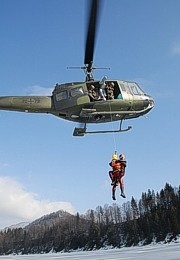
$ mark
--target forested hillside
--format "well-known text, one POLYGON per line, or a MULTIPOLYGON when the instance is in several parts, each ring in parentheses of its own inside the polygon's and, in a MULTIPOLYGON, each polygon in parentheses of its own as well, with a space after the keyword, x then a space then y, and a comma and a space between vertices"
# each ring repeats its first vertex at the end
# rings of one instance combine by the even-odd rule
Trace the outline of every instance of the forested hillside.
POLYGON ((180 187, 174 188, 168 184, 159 192, 155 193, 154 191, 143 192, 139 202, 132 197, 131 201, 120 205, 115 204, 111 205, 98 206, 95 210, 88 210, 84 216, 78 213, 74 215, 61 211, 47 215, 33 222, 24 228, 10 229, 10 228, 0 232, 0 255, 13 253, 18 254, 43 253, 75 250, 77 249, 88 250, 97 249, 108 246, 115 247, 128 246, 137 245, 140 241, 147 245, 153 241, 164 241, 167 236, 171 239, 175 239, 180 232, 180 187))

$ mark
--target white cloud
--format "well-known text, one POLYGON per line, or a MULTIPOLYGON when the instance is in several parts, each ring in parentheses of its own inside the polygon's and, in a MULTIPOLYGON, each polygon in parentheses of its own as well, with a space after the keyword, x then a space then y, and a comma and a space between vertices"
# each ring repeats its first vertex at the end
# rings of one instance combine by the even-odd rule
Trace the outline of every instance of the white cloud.
POLYGON ((33 86, 28 89, 28 91, 29 95, 33 96, 34 95, 51 96, 52 94, 52 92, 54 88, 47 88, 36 85, 33 86))
POLYGON ((46 214, 60 210, 64 210, 70 213, 75 213, 75 210, 72 205, 68 202, 61 202, 59 201, 55 202, 51 202, 43 200, 38 199, 36 195, 32 193, 25 190, 20 183, 16 181, 9 177, 0 177, 0 228, 1 228, 24 221, 32 221, 46 214))

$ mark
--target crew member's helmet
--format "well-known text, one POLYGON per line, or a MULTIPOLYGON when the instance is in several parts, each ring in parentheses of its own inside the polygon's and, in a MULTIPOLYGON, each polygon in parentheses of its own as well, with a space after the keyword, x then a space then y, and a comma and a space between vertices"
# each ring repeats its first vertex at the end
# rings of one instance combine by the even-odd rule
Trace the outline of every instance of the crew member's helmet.
POLYGON ((120 154, 119 157, 120 160, 123 161, 125 160, 125 155, 124 154, 120 154))
POLYGON ((117 154, 113 154, 112 156, 112 160, 117 160, 118 158, 117 154))

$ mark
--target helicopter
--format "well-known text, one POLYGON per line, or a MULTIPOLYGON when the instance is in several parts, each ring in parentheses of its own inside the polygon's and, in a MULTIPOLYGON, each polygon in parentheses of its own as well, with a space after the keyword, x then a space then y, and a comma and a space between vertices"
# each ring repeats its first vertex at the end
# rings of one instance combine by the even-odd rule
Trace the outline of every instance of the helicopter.
POLYGON ((4 110, 24 112, 35 113, 45 113, 53 115, 63 119, 83 124, 83 127, 75 127, 73 134, 73 136, 83 136, 86 134, 95 133, 101 133, 122 132, 130 130, 133 127, 129 126, 123 130, 122 125, 123 120, 136 118, 147 114, 154 106, 154 102, 153 98, 142 90, 136 82, 130 81, 108 79, 106 76, 99 80, 94 79, 93 72, 97 68, 93 66, 94 49, 97 27, 97 21, 99 16, 100 0, 91 0, 87 30, 85 50, 84 65, 83 67, 78 67, 84 70, 86 76, 85 81, 56 84, 51 96, 0 96, 0 110, 4 110), (87 131, 87 124, 93 123, 95 124, 112 122, 115 121, 119 121, 120 123, 118 130, 109 130, 87 131), (93 96, 91 95, 93 90, 93 96))

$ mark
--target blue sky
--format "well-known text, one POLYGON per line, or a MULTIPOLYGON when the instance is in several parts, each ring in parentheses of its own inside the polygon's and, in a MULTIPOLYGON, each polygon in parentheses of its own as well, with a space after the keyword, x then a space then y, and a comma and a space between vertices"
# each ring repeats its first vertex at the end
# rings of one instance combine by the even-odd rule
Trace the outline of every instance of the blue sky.
MULTIPOLYGON (((110 182, 108 176, 109 167, 108 163, 114 150, 125 153, 128 162, 128 166, 124 180, 127 199, 123 200, 117 192, 117 203, 121 204, 133 198, 140 199, 142 192, 152 189, 159 191, 167 182, 174 186, 179 186, 180 182, 179 172, 180 150, 179 126, 180 66, 180 0, 153 0, 149 1, 141 0, 104 0, 95 51, 94 65, 101 67, 111 67, 110 71, 95 71, 95 77, 100 79, 105 75, 113 79, 133 80, 137 81, 144 91, 150 94, 155 100, 155 108, 148 114, 148 118, 144 117, 124 122, 125 126, 132 125, 132 130, 124 134, 91 135, 80 138, 71 136, 76 124, 48 115, 19 113, 15 112, 0 111, 0 228, 23 221, 29 221, 53 211, 64 209, 72 213, 84 213, 90 208, 95 209, 97 205, 112 204, 110 182)), ((59 83, 84 80, 84 72, 77 70, 66 70, 67 66, 82 66, 84 59, 85 33, 87 10, 87 0, 52 0, 13 0, 0 0, 0 96, 11 95, 50 94, 55 84, 59 83)), ((119 126, 116 123, 105 125, 108 130, 119 126)))

